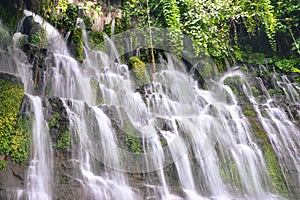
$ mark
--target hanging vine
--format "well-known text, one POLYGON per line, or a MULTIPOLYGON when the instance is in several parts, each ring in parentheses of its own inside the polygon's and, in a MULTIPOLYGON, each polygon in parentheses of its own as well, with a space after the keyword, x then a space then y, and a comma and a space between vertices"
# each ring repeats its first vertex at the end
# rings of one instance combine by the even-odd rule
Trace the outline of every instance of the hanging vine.
POLYGON ((169 44, 173 51, 177 56, 180 56, 183 48, 183 35, 181 30, 182 26, 180 19, 181 19, 179 7, 177 5, 176 0, 162 0, 162 9, 164 17, 165 22, 168 30, 168 34, 167 35, 169 40, 169 44))

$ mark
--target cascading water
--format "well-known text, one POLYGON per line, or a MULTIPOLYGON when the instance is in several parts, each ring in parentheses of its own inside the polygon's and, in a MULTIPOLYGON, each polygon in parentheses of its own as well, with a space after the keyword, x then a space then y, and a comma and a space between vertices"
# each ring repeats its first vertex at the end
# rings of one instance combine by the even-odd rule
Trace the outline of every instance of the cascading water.
POLYGON ((35 96, 28 95, 32 102, 34 116, 32 136, 32 142, 31 149, 33 150, 32 155, 32 159, 28 171, 28 177, 26 187, 26 192, 29 200, 38 200, 42 199, 47 200, 52 200, 52 184, 53 164, 52 162, 53 158, 52 151, 51 142, 50 138, 48 134, 47 126, 44 119, 43 112, 42 102, 40 98, 35 96))
MULTIPOLYGON (((73 155, 73 159, 76 159, 75 163, 78 163, 83 177, 82 182, 84 185, 84 194, 83 198, 92 200, 101 199, 134 199, 135 195, 126 184, 125 178, 121 172, 114 170, 115 169, 119 169, 119 158, 115 143, 114 132, 111 127, 110 121, 100 108, 95 107, 89 108, 83 101, 72 101, 72 105, 70 109, 65 102, 65 104, 71 123, 72 133, 77 134, 73 136, 79 138, 80 142, 76 155, 73 155), (95 159, 91 155, 103 156, 104 162, 111 168, 105 168, 102 176, 94 174, 95 169, 93 169, 93 164, 95 167, 95 159), (88 116, 88 111, 93 111, 92 116, 88 116), (95 132, 90 134, 91 125, 95 132), (93 139, 102 138, 95 143, 93 139), (89 122, 95 120, 95 124, 89 122)), ((101 164, 98 160, 96 163, 101 164)))
MULTIPOLYGON (((155 75, 155 80, 143 88, 144 96, 134 90, 136 86, 127 65, 122 65, 112 40, 105 38, 111 51, 109 55, 97 50, 91 50, 88 46, 87 38, 83 37, 85 46, 85 60, 80 64, 70 56, 65 41, 55 29, 36 14, 33 18, 45 28, 48 42, 47 68, 43 85, 52 88, 48 95, 60 97, 69 119, 71 140, 70 144, 71 152, 70 160, 78 173, 71 178, 78 181, 83 192, 79 198, 91 200, 104 199, 220 199, 283 199, 274 193, 269 178, 264 154, 257 142, 249 120, 245 117, 239 104, 239 99, 225 81, 233 77, 242 77, 246 85, 250 85, 241 71, 231 71, 225 74, 218 80, 213 81, 208 90, 200 89, 194 79, 186 71, 181 63, 173 57, 167 56, 167 61, 162 61, 155 75), (167 169, 173 169, 171 176, 167 169), (139 179, 144 180, 134 184, 139 179)), ((41 98, 34 95, 34 83, 31 71, 32 65, 25 61, 27 56, 19 48, 19 40, 23 34, 15 33, 13 48, 6 52, 0 52, 1 63, 1 71, 18 75, 22 78, 27 93, 32 102, 34 116, 33 131, 32 158, 28 173, 27 184, 22 193, 27 195, 29 200, 54 198, 52 172, 53 163, 51 145, 43 115, 48 109, 43 108, 41 98), (13 67, 9 69, 2 67, 9 65, 13 67)), ((290 120, 283 110, 273 104, 270 96, 265 104, 260 105, 247 89, 245 90, 270 140, 282 168, 288 167, 292 161, 295 170, 294 174, 300 179, 299 145, 295 142, 300 138, 299 128, 290 120)), ((293 85, 283 76, 278 83, 292 103, 299 104, 299 87, 293 85)), ((79 23, 78 27, 83 28, 83 35, 87 36, 83 27, 79 23)), ((25 11, 26 16, 32 15, 30 11, 25 11)), ((287 179, 292 175, 283 173, 287 179)))
MULTIPOLYGON (((287 113, 283 109, 279 107, 274 104, 275 99, 272 98, 268 92, 262 80, 258 79, 260 86, 265 93, 266 96, 268 97, 264 103, 260 104, 253 96, 249 96, 250 101, 251 101, 256 112, 267 134, 275 152, 280 162, 282 169, 287 169, 292 168, 296 171, 292 172, 283 171, 284 176, 288 179, 294 179, 296 185, 300 185, 300 168, 299 145, 297 142, 300 137, 300 133, 299 129, 289 118, 287 113)), ((281 81, 277 81, 278 84, 283 90, 288 99, 293 103, 299 105, 299 101, 297 100, 299 95, 296 90, 287 79, 286 76, 283 76, 281 81)))

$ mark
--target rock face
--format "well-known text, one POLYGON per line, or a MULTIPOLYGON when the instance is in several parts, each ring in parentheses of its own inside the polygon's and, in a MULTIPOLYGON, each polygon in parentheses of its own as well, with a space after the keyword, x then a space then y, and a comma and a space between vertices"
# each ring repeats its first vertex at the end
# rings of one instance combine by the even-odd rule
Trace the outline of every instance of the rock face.
POLYGON ((17 197, 18 193, 18 188, 21 191, 24 187, 26 179, 26 175, 27 167, 22 166, 19 164, 14 163, 9 160, 8 162, 7 160, 7 168, 4 170, 0 170, 0 199, 3 200, 9 200, 14 199, 17 197))

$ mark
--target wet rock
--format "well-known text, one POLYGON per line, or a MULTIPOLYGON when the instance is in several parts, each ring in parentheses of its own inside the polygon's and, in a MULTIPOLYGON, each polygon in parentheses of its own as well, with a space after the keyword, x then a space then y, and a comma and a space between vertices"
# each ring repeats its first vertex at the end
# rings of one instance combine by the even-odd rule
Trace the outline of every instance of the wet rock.
POLYGON ((25 184, 26 178, 26 174, 27 168, 18 164, 14 163, 9 160, 7 163, 8 164, 6 170, 0 170, 0 199, 3 200, 8 200, 13 199, 17 197, 18 190, 19 190, 23 189, 25 184))

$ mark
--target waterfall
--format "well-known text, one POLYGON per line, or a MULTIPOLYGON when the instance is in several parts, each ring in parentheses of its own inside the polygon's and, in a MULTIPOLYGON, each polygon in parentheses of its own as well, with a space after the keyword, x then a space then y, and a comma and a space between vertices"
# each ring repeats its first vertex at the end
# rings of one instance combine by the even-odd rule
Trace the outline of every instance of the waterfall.
MULTIPOLYGON (((296 173, 283 172, 284 176, 288 179, 295 179, 296 185, 300 184, 300 157, 299 150, 300 146, 297 142, 300 137, 300 133, 299 129, 289 118, 287 113, 282 109, 274 104, 275 99, 272 98, 266 89, 264 84, 262 80, 258 79, 260 86, 266 94, 264 94, 268 97, 266 101, 261 105, 258 101, 254 96, 249 96, 249 97, 260 120, 268 136, 272 146, 277 155, 281 165, 282 169, 286 168, 290 168, 291 164, 296 172, 296 173)), ((292 103, 299 104, 299 102, 297 99, 299 95, 296 91, 295 87, 291 86, 291 83, 287 80, 286 76, 282 76, 282 81, 277 82, 283 90, 287 97, 292 103)))
MULTIPOLYGON (((298 141, 300 137, 299 129, 289 115, 278 105, 274 103, 275 99, 268 92, 262 80, 257 80, 266 97, 265 103, 260 101, 250 92, 251 83, 242 71, 232 69, 211 81, 207 89, 199 88, 197 82, 186 70, 182 62, 167 54, 165 60, 161 60, 153 82, 149 82, 141 88, 134 80, 128 66, 122 63, 112 39, 105 37, 109 53, 89 48, 87 34, 81 20, 77 20, 77 27, 82 28, 85 59, 81 64, 73 58, 69 52, 65 40, 55 28, 38 16, 25 10, 26 17, 32 15, 36 22, 40 23, 45 29, 48 43, 44 47, 47 51, 45 62, 46 70, 42 71, 43 79, 40 84, 44 87, 41 94, 35 91, 32 69, 36 67, 27 61, 27 55, 21 50, 19 41, 23 34, 19 33, 14 34, 12 48, 0 51, 1 66, 0 71, 20 76, 24 84, 26 94, 31 101, 34 115, 30 163, 27 173, 26 186, 18 194, 18 199, 25 196, 30 200, 48 200, 57 198, 54 189, 55 179, 61 177, 53 177, 53 151, 44 114, 49 112, 47 106, 42 106, 41 96, 46 99, 55 96, 61 101, 66 112, 70 129, 70 140, 67 152, 74 172, 67 177, 77 183, 80 190, 79 199, 91 200, 114 199, 122 200, 149 199, 161 199, 168 200, 187 199, 191 200, 206 199, 229 200, 233 199, 252 200, 257 199, 274 200, 285 199, 275 192, 269 176, 265 155, 250 120, 243 112, 240 98, 226 82, 232 78, 240 77, 243 90, 254 109, 275 153, 285 180, 293 179, 300 185, 300 157, 298 141), (285 172, 291 165, 294 170, 290 172, 285 172), (46 87, 50 91, 45 95, 46 87)), ((278 87, 282 88, 287 99, 295 105, 299 105, 299 86, 292 83, 284 76, 276 79, 278 87)))
POLYGON ((174 134, 168 131, 162 131, 163 136, 166 138, 168 144, 172 154, 179 176, 180 182, 181 182, 183 191, 186 193, 187 199, 204 199, 198 195, 196 191, 195 185, 191 169, 190 163, 189 163, 187 154, 180 155, 185 151, 185 147, 184 143, 181 138, 178 137, 174 134))
POLYGON ((32 102, 34 117, 32 135, 32 142, 31 146, 32 152, 32 157, 28 171, 28 176, 26 190, 29 200, 41 200, 39 199, 52 200, 52 186, 53 162, 53 158, 50 138, 48 134, 47 126, 44 119, 43 113, 42 102, 40 98, 32 95, 28 95, 32 102))
POLYGON ((119 163, 119 158, 115 142, 114 134, 111 128, 110 121, 100 108, 95 107, 89 108, 83 101, 73 101, 70 109, 65 102, 64 104, 67 108, 67 110, 71 123, 72 133, 75 134, 72 138, 79 138, 80 142, 77 151, 73 154, 74 163, 78 164, 83 177, 81 181, 84 186, 84 194, 83 198, 92 200, 103 199, 134 199, 135 195, 131 189, 126 184, 125 178, 121 172, 117 171, 119 163), (103 175, 94 174, 95 169, 93 169, 93 165, 101 163, 91 156, 103 157, 104 164, 107 166, 103 175), (95 133, 90 133, 89 126, 91 129, 91 125, 95 133), (89 116, 89 111, 93 111, 92 116, 89 116), (91 123, 94 119, 95 123, 91 123))

